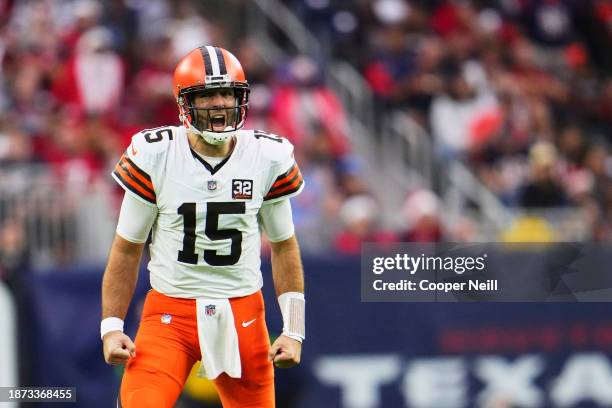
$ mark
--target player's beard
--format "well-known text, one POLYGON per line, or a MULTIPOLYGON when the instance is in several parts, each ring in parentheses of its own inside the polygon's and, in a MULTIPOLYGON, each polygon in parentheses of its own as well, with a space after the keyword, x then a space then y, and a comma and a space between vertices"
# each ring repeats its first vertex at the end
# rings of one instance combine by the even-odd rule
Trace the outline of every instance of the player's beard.
POLYGON ((238 108, 234 107, 232 108, 222 108, 200 109, 193 109, 195 120, 192 122, 195 128, 201 131, 215 132, 216 133, 220 132, 235 131, 238 125, 236 122, 238 108), (219 125, 214 123, 213 118, 219 115, 223 115, 225 119, 224 123, 219 125))

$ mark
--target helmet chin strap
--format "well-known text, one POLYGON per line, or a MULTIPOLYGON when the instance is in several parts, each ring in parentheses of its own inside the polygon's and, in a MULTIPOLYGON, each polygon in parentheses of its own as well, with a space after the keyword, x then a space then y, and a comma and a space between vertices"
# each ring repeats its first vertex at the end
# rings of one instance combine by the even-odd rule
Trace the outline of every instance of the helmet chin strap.
POLYGON ((220 145, 224 144, 233 137, 236 133, 233 127, 229 126, 226 127, 223 132, 200 131, 196 128, 189 122, 189 130, 199 136, 203 138, 206 143, 213 145, 220 145))

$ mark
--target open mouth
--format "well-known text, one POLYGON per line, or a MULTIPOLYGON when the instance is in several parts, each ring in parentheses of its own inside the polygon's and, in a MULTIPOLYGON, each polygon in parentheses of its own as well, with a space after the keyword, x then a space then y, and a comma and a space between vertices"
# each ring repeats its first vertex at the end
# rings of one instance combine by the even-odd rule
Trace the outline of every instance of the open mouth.
POLYGON ((214 114, 216 115, 212 115, 210 121, 211 127, 213 131, 221 131, 225 130, 226 126, 226 119, 225 115, 221 114, 214 114))

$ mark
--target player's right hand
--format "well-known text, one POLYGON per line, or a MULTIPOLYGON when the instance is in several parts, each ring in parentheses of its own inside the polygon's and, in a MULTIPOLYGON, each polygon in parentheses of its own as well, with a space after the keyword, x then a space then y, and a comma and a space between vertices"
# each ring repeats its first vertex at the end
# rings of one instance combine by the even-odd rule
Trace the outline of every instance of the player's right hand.
POLYGON ((129 359, 136 356, 135 346, 131 339, 127 335, 120 331, 112 331, 104 335, 103 342, 103 351, 105 360, 107 364, 116 365, 125 364, 129 359))

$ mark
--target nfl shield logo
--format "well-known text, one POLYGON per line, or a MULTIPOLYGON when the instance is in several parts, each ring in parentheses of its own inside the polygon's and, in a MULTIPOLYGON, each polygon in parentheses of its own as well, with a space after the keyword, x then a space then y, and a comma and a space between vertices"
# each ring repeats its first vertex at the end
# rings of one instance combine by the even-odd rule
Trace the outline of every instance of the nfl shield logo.
POLYGON ((208 188, 208 190, 216 190, 217 186, 217 181, 215 180, 208 180, 207 186, 208 188))
POLYGON ((205 315, 208 316, 214 316, 216 312, 216 305, 212 305, 212 304, 210 305, 206 305, 205 308, 205 315))

